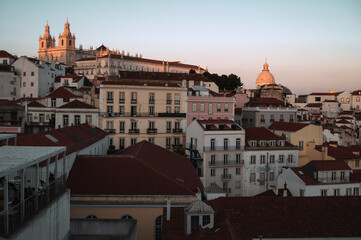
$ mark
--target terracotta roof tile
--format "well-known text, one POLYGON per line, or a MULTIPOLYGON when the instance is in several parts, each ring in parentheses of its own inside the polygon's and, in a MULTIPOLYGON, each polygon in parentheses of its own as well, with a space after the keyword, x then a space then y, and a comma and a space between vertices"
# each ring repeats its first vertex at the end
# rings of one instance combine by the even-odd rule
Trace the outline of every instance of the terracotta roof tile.
POLYGON ((321 108, 322 107, 322 103, 309 103, 304 107, 313 108, 321 108))
POLYGON ((323 171, 342 170, 351 170, 351 168, 342 160, 314 160, 310 162, 319 169, 317 170, 323 171))
POLYGON ((270 130, 274 130, 287 131, 294 132, 299 130, 305 127, 310 125, 311 124, 304 123, 286 122, 274 122, 268 127, 270 130))
POLYGON ((203 191, 203 186, 193 166, 188 159, 146 141, 143 141, 125 150, 120 155, 104 156, 78 156, 69 175, 67 185, 71 190, 71 194, 100 195, 195 195, 197 188, 203 191))
POLYGON ((0 58, 10 58, 15 59, 17 58, 6 51, 4 50, 0 50, 0 58))
POLYGON ((28 105, 28 107, 33 107, 43 108, 47 107, 42 104, 36 101, 32 101, 34 102, 30 102, 28 105))
POLYGON ((93 106, 78 100, 73 100, 75 101, 70 102, 59 107, 60 108, 65 108, 82 109, 97 109, 93 106))
POLYGON ((50 93, 45 97, 52 98, 81 98, 83 97, 74 94, 65 88, 64 87, 60 87, 56 89, 52 92, 50 93))

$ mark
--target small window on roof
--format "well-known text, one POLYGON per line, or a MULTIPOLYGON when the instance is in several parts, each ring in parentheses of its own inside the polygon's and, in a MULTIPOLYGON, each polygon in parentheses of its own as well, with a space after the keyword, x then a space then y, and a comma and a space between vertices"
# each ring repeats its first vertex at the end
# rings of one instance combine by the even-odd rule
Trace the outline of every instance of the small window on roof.
POLYGON ((306 174, 301 170, 299 170, 298 173, 303 176, 304 175, 306 174))

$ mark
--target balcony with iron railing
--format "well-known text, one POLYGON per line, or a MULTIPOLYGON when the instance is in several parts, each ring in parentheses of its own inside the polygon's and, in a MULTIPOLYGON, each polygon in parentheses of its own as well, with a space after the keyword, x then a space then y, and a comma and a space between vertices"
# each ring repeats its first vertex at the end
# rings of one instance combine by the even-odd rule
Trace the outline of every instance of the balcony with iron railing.
POLYGON ((155 102, 155 100, 153 99, 149 99, 149 104, 154 104, 155 102))
POLYGON ((113 99, 107 99, 107 103, 113 103, 114 102, 113 99))
POLYGON ((16 204, 13 201, 12 205, 9 205, 9 209, 0 213, 0 237, 7 238, 11 238, 10 236, 31 221, 37 217, 39 213, 49 206, 53 201, 64 194, 66 190, 66 176, 62 176, 52 182, 46 187, 41 188, 37 191, 34 189, 25 192, 25 200, 16 204))
POLYGON ((172 104, 172 100, 166 100, 166 104, 169 104, 167 105, 172 104))
POLYGON ((121 103, 121 104, 125 103, 125 99, 119 99, 119 103, 121 103))
POLYGON ((229 151, 242 150, 245 148, 240 145, 238 146, 239 145, 235 145, 233 146, 204 146, 203 151, 207 152, 208 151, 229 151))
POLYGON ((131 104, 137 104, 137 99, 131 99, 131 104))
POLYGON ((233 166, 243 166, 244 164, 244 160, 231 160, 223 161, 219 160, 217 161, 209 161, 209 166, 212 167, 216 167, 233 166))
POLYGON ((103 130, 107 131, 105 132, 111 133, 115 133, 115 129, 113 128, 107 128, 103 130))
POLYGON ((139 129, 129 129, 129 134, 139 134, 139 129))
POLYGON ((178 128, 174 128, 173 131, 173 133, 181 133, 184 131, 182 129, 178 128))
POLYGON ((148 128, 147 131, 148 134, 156 134, 157 133, 157 129, 155 128, 148 128))
POLYGON ((222 174, 221 177, 222 180, 231 180, 231 174, 222 174))

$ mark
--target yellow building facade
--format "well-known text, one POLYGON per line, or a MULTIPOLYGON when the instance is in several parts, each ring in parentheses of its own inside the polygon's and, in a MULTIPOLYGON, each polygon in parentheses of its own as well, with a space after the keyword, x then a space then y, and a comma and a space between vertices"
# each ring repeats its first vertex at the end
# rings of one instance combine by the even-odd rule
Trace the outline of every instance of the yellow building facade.
POLYGON ((100 127, 110 133, 110 143, 116 149, 123 149, 145 140, 167 149, 171 149, 175 150, 184 148, 186 121, 186 88, 174 83, 151 83, 113 81, 109 82, 104 82, 100 87, 99 102, 100 114, 99 121, 100 127))

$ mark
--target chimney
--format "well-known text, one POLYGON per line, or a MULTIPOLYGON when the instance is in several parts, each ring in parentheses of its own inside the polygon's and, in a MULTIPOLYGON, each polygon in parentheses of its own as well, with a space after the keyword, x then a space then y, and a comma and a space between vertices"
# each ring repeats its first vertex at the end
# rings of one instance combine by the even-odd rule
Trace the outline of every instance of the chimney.
POLYGON ((171 204, 170 197, 168 197, 167 202, 167 221, 169 221, 171 216, 171 212, 170 214, 171 208, 171 204))
POLYGON ((284 186, 283 197, 287 197, 287 184, 285 181, 284 186))

